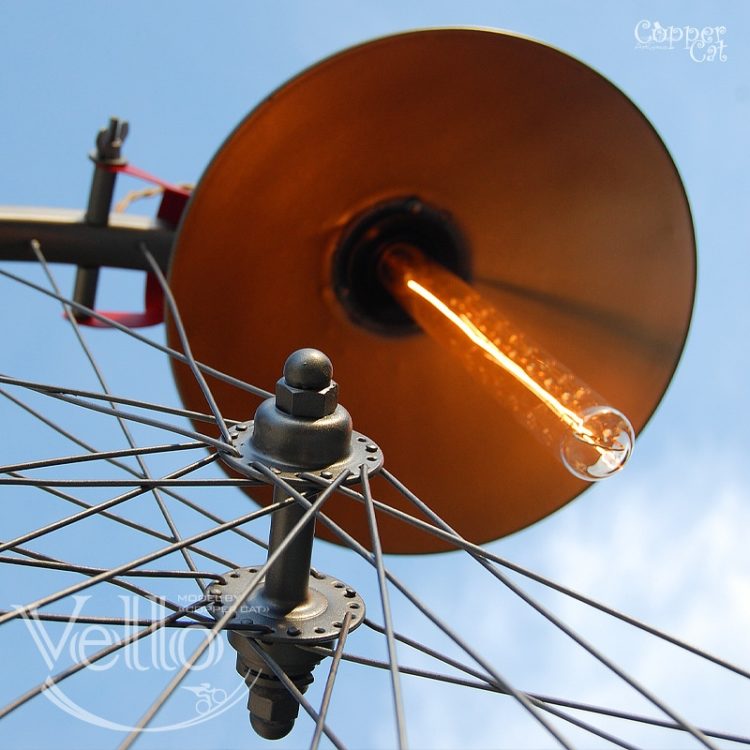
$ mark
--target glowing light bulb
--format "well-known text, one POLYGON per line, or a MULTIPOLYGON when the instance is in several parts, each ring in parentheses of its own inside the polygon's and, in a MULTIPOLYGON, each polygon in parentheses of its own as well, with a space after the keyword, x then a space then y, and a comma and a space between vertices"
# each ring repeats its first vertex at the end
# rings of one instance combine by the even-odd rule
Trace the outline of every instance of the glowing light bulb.
POLYGON ((550 448, 568 470, 581 479, 596 481, 618 472, 632 455, 634 432, 629 420, 551 355, 526 337, 471 287, 445 268, 429 260, 415 247, 398 245, 383 253, 379 268, 384 284, 420 327, 462 360, 467 369, 545 445, 550 448))

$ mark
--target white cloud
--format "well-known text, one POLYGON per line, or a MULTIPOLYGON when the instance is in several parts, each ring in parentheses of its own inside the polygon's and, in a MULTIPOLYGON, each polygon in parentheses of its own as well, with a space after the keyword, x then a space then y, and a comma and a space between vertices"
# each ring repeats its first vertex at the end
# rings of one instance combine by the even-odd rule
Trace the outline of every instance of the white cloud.
MULTIPOLYGON (((750 576, 746 531, 750 526, 750 493, 743 488, 728 458, 706 454, 687 463, 679 456, 664 461, 658 471, 639 472, 630 480, 617 483, 603 500, 563 513, 538 531, 532 530, 525 541, 539 546, 535 567, 551 577, 740 665, 750 666, 750 576)), ((445 605, 477 614, 460 628, 464 636, 520 687, 664 718, 658 711, 578 647, 569 645, 546 624, 519 615, 485 574, 460 564, 432 597, 445 605)), ((750 735, 745 711, 750 695, 750 684, 740 677, 557 594, 546 594, 535 586, 530 591, 613 660, 696 725, 750 735)), ((423 681, 408 691, 411 733, 415 747, 554 747, 554 741, 538 731, 512 700, 475 691, 433 686, 423 681)), ((604 721, 582 714, 583 718, 648 747, 669 748, 695 746, 695 740, 684 734, 604 721)), ((583 747, 601 747, 604 741, 567 729, 563 723, 563 731, 583 747)), ((417 619, 408 624, 419 629, 417 619)))

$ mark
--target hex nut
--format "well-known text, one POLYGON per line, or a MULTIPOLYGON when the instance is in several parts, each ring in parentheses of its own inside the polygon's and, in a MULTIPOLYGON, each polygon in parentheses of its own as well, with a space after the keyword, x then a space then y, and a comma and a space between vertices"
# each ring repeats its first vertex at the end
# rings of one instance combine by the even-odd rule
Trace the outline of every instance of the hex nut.
POLYGON ((338 405, 338 387, 335 381, 331 381, 328 386, 320 390, 305 390, 289 386, 285 379, 281 378, 277 382, 275 390, 277 408, 291 416, 316 419, 332 414, 338 405))
POLYGON ((264 695, 260 695, 255 691, 251 689, 248 705, 249 711, 254 715, 266 722, 281 722, 292 721, 298 717, 299 705, 293 697, 283 688, 278 691, 278 695, 273 699, 264 695))

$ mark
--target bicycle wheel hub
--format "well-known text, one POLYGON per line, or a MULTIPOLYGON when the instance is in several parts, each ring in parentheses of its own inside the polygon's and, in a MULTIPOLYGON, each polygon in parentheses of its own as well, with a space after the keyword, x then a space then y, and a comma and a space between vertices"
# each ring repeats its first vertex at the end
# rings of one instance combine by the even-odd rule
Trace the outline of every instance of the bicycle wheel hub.
MULTIPOLYGON (((291 465, 282 461, 278 455, 264 453, 253 440, 255 433, 255 420, 236 425, 230 433, 234 447, 241 453, 239 458, 224 453, 221 460, 236 471, 249 477, 261 481, 266 481, 263 476, 252 464, 259 463, 272 469, 275 474, 293 486, 310 488, 311 483, 310 476, 314 475, 326 480, 330 480, 343 471, 349 471, 349 476, 344 481, 345 485, 359 481, 359 467, 364 465, 369 475, 379 471, 383 465, 383 454, 380 448, 366 436, 353 430, 347 447, 349 452, 338 461, 301 472, 299 465, 291 465)), ((311 447, 300 442, 301 450, 311 447)), ((319 445, 320 437, 315 442, 319 445)), ((312 430, 320 430, 318 426, 312 430)))
MULTIPOLYGON (((359 626, 364 618, 365 602, 352 587, 334 577, 312 570, 309 574, 307 599, 288 612, 278 608, 265 591, 263 578, 255 591, 242 603, 227 627, 237 630, 246 637, 261 637, 266 642, 291 642, 301 645, 318 644, 338 638, 347 612, 351 613, 350 631, 359 626)), ((237 569, 224 574, 227 583, 214 583, 208 591, 213 598, 208 610, 218 620, 257 577, 257 573, 261 566, 237 569)))
POLYGON ((333 364, 321 351, 308 348, 293 353, 287 359, 273 395, 257 408, 253 420, 235 425, 229 436, 239 456, 222 453, 222 459, 236 472, 259 481, 273 484, 276 507, 272 516, 266 564, 232 570, 224 575, 224 582, 210 586, 208 611, 230 629, 229 642, 238 653, 237 670, 249 686, 248 710, 254 731, 268 739, 277 739, 291 732, 299 707, 294 691, 303 692, 313 680, 312 671, 324 655, 301 648, 332 643, 341 633, 358 627, 364 619, 365 603, 355 590, 340 580, 310 568, 317 512, 312 503, 325 495, 327 479, 340 485, 357 481, 363 471, 370 475, 383 467, 382 451, 365 436, 353 431, 350 414, 338 403, 338 385, 332 380, 333 364))

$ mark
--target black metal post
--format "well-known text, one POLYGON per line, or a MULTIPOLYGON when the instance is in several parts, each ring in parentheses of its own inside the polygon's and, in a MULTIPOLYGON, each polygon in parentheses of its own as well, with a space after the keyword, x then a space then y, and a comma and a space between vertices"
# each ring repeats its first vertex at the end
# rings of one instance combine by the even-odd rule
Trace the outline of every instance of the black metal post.
MULTIPOLYGON (((284 553, 271 565, 266 574, 264 588, 266 596, 280 612, 287 613, 307 599, 310 570, 315 527, 315 521, 313 517, 284 553)), ((268 555, 270 556, 288 535, 290 531, 299 521, 306 509, 299 505, 291 505, 277 511, 273 514, 270 531, 268 555)), ((277 487, 274 491, 274 503, 286 499, 287 495, 277 487)), ((305 493, 306 498, 313 502, 317 493, 305 493)))
MULTIPOLYGON (((102 227, 108 224, 117 173, 101 168, 105 164, 123 164, 124 160, 121 155, 121 148, 128 131, 128 123, 117 118, 110 118, 108 127, 99 131, 96 141, 96 150, 90 155, 94 165, 94 169, 87 208, 84 220, 89 226, 102 227)), ((76 273, 73 296, 74 301, 93 309, 95 304, 99 273, 99 267, 79 266, 76 273)), ((74 310, 73 315, 78 320, 86 318, 86 314, 74 310)))

